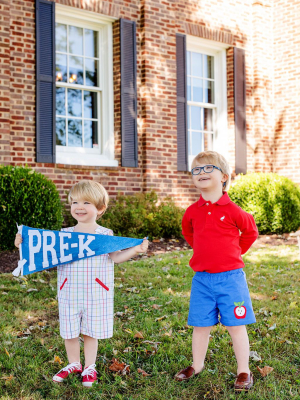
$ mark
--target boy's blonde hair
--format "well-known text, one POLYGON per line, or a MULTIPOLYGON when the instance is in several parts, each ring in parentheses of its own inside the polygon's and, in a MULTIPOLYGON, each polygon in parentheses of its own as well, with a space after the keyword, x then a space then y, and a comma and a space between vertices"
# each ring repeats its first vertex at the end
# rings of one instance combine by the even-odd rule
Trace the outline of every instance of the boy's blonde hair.
POLYGON ((228 191, 230 186, 231 177, 229 164, 225 158, 220 154, 214 151, 206 151, 199 153, 194 159, 192 163, 192 169, 198 164, 209 164, 214 165, 218 167, 222 170, 222 173, 228 176, 226 183, 223 187, 222 191, 228 191))
POLYGON ((96 209, 100 210, 104 207, 103 211, 99 217, 104 214, 108 206, 109 201, 109 197, 107 192, 105 188, 98 182, 90 180, 82 180, 72 186, 68 195, 68 202, 71 206, 73 199, 80 200, 85 200, 95 205, 96 209))

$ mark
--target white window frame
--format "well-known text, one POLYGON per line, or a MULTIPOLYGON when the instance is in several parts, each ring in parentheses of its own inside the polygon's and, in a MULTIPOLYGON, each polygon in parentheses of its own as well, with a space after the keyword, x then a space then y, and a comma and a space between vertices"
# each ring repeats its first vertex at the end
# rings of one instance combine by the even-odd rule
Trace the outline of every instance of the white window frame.
MULTIPOLYGON (((214 83, 215 81, 214 97, 215 101, 213 105, 206 103, 197 103, 198 106, 215 109, 213 124, 214 131, 213 140, 213 150, 218 152, 228 159, 229 149, 228 137, 227 104, 227 77, 226 54, 226 49, 230 46, 221 43, 189 35, 186 36, 186 51, 196 52, 212 56, 214 57, 214 83)), ((189 170, 191 170, 191 166, 194 156, 195 155, 188 155, 189 170)), ((190 103, 188 100, 187 102, 188 106, 190 103)), ((196 104, 191 102, 191 105, 196 104)), ((187 117, 188 115, 188 108, 187 110, 187 117)))
MULTIPOLYGON (((98 51, 99 53, 99 77, 101 94, 98 97, 98 114, 100 118, 98 123, 99 127, 99 149, 77 148, 56 145, 56 163, 73 165, 94 166, 118 166, 118 162, 115 158, 114 150, 114 104, 113 81, 113 43, 112 24, 116 19, 91 12, 62 5, 56 3, 56 23, 66 24, 99 31, 98 51)), ((65 87, 93 91, 93 87, 66 83, 59 83, 56 87, 65 87)))

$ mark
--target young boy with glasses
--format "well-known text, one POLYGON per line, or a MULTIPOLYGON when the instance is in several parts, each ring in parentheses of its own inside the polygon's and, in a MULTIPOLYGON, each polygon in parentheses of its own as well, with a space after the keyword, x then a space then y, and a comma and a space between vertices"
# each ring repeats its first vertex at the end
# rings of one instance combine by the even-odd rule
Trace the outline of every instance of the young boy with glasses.
POLYGON ((192 179, 195 186, 201 193, 200 199, 186 210, 182 222, 182 233, 193 249, 193 255, 190 261, 190 266, 195 272, 192 283, 188 324, 194 327, 192 342, 193 364, 177 373, 174 378, 178 381, 188 380, 199 374, 203 369, 212 326, 221 323, 225 325, 231 336, 238 367, 234 387, 236 391, 249 390, 253 385, 253 376, 249 369, 249 342, 246 325, 256 323, 249 292, 243 269, 244 263, 241 255, 247 252, 258 236, 257 228, 253 217, 231 201, 227 193, 230 185, 230 169, 228 163, 222 155, 212 151, 206 151, 198 154, 192 162, 192 179))

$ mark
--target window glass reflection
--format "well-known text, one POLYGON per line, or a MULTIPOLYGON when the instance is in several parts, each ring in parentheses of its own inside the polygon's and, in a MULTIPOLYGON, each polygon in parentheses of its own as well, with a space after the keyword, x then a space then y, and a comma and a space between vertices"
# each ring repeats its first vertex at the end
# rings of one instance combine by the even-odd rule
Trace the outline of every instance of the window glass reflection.
POLYGON ((97 52, 98 47, 97 32, 92 30, 87 29, 86 28, 84 33, 85 35, 85 56, 97 58, 98 56, 98 50, 97 52))
POLYGON ((66 120, 63 118, 56 118, 56 143, 57 145, 66 146, 66 120))
POLYGON ((85 61, 86 85, 89 86, 98 86, 97 78, 98 72, 98 61, 96 60, 86 58, 85 61))
POLYGON ((98 125, 97 121, 89 121, 85 120, 84 123, 84 147, 87 148, 98 148, 98 125))
POLYGON ((69 120, 68 123, 68 146, 73 147, 82 147, 82 120, 69 120))
POLYGON ((56 51, 65 52, 67 52, 67 26, 63 24, 57 23, 56 22, 55 37, 56 47, 56 51))
POLYGON ((82 115, 82 92, 81 90, 73 89, 68 89, 68 113, 70 116, 81 117, 82 115))
POLYGON ((56 114, 63 115, 67 114, 66 113, 65 108, 65 88, 56 87, 56 114))
POLYGON ((67 82, 67 56, 62 54, 56 54, 56 81, 59 82, 67 82))
POLYGON ((83 58, 81 57, 73 56, 69 56, 69 83, 76 84, 83 84, 83 58))
POLYGON ((73 54, 82 55, 83 55, 83 29, 78 27, 73 26, 69 26, 69 53, 73 54))
POLYGON ((84 91, 84 118, 92 118, 96 119, 97 117, 97 94, 96 92, 92 92, 84 91))

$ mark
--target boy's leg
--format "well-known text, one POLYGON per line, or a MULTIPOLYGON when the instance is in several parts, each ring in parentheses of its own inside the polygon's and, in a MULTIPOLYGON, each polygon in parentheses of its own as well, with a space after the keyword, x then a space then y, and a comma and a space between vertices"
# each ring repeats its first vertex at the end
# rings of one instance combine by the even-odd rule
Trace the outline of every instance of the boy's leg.
POLYGON ((208 327, 194 327, 192 341, 193 364, 192 365, 195 371, 195 374, 199 373, 203 368, 204 366, 204 362, 206 355, 208 347, 209 342, 209 338, 210 332, 212 327, 210 326, 208 327))
POLYGON ((226 327, 232 339, 233 346, 238 365, 237 374, 244 373, 250 374, 249 363, 249 340, 245 324, 240 326, 228 326, 226 327))
POLYGON ((65 345, 69 362, 70 364, 76 362, 80 362, 80 346, 78 338, 74 338, 72 339, 65 339, 65 345))
POLYGON ((97 352, 98 348, 98 339, 96 339, 86 335, 83 335, 84 341, 84 345, 85 365, 84 369, 85 368, 96 363, 97 352))

